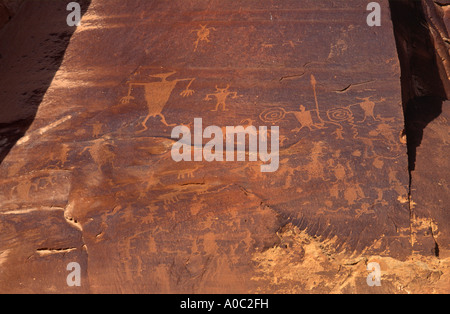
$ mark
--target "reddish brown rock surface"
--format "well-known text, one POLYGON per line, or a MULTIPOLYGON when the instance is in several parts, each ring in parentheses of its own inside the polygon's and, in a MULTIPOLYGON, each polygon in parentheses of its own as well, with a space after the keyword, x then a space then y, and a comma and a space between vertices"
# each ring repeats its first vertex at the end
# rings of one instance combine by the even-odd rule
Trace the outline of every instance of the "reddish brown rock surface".
MULTIPOLYGON (((417 217, 428 217, 423 229, 415 229, 410 203, 407 148, 402 136, 404 125, 399 63, 388 3, 382 0, 382 27, 370 28, 366 23, 366 5, 359 0, 318 2, 313 0, 271 1, 105 1, 93 0, 76 31, 66 25, 66 1, 25 1, 17 15, 0 33, 1 102, 0 227, 0 292, 185 293, 324 292, 449 292, 448 260, 436 257, 436 241, 447 239, 445 197, 440 208, 433 197, 422 202, 438 206, 435 218, 417 207, 417 217), (280 126, 280 168, 274 173, 260 173, 261 162, 173 162, 171 155, 173 125, 193 126, 194 118, 203 118, 203 126, 280 126), (383 287, 368 287, 366 263, 374 261, 381 264, 383 287), (82 269, 82 287, 67 287, 67 264, 77 261, 82 269), (25 23, 30 27, 19 37, 10 31, 25 23)), ((81 5, 87 10, 88 0, 81 5)))
POLYGON ((0 29, 10 21, 20 7, 23 1, 24 0, 1 0, 0 3, 0 29))

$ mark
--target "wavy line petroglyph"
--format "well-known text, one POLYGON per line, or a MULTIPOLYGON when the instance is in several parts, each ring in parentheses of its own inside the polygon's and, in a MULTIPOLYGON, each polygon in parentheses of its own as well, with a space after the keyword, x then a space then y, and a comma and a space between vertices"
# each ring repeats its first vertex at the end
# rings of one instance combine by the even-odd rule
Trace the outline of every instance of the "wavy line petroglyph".
POLYGON ((16 145, 21 145, 28 142, 33 135, 42 135, 55 128, 59 126, 72 118, 71 114, 67 116, 62 118, 46 126, 41 128, 34 132, 30 134, 25 136, 18 141, 16 145))
POLYGON ((194 94, 194 90, 190 89, 190 87, 196 78, 176 79, 169 81, 168 78, 178 72, 174 71, 173 72, 151 75, 148 77, 160 79, 160 82, 129 82, 128 95, 122 98, 121 103, 126 104, 135 98, 131 95, 134 87, 144 87, 145 93, 145 98, 148 109, 148 114, 142 123, 143 129, 137 133, 140 133, 148 130, 147 123, 150 118, 155 117, 160 117, 163 124, 167 126, 173 126, 176 124, 168 124, 162 112, 168 101, 177 83, 185 81, 189 81, 188 86, 179 94, 183 97, 187 97, 194 94))

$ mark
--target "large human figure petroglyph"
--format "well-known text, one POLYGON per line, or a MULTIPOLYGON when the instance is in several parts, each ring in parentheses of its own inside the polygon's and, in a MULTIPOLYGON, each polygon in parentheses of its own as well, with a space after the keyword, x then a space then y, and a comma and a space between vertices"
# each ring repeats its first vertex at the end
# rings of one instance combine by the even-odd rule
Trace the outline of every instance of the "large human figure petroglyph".
POLYGON ((162 112, 178 82, 190 81, 187 87, 179 94, 183 97, 191 96, 194 92, 190 87, 195 79, 196 78, 177 79, 169 81, 166 79, 176 73, 176 71, 172 72, 153 75, 150 75, 151 78, 157 78, 162 80, 158 82, 130 82, 129 85, 128 95, 120 101, 125 104, 131 102, 129 101, 135 98, 131 96, 134 86, 143 86, 145 90, 145 98, 148 109, 148 114, 141 125, 145 128, 137 133, 140 133, 148 130, 147 123, 150 118, 159 116, 163 124, 167 126, 173 126, 176 124, 169 125, 166 121, 165 117, 162 112))

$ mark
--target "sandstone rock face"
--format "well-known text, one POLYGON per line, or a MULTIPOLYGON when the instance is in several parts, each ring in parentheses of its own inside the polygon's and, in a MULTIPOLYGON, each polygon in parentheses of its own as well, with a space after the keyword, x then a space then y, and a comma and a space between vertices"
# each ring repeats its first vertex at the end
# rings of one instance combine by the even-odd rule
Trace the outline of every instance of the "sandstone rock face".
POLYGON ((0 3, 0 29, 8 22, 9 22, 16 13, 20 7, 20 6, 23 2, 23 0, 1 0, 0 3))
MULTIPOLYGON (((448 239, 446 202, 447 182, 441 180, 437 196, 424 192, 417 194, 417 212, 412 212, 402 100, 401 74, 388 1, 381 1, 381 27, 368 27, 366 5, 359 0, 343 1, 288 0, 278 3, 271 1, 136 0, 82 1, 83 20, 77 29, 66 26, 66 1, 25 1, 16 17, 0 32, 0 96, 0 162, 0 292, 142 293, 262 293, 449 292, 450 281, 445 242, 436 254, 436 244, 448 239), (227 126, 268 127, 268 133, 254 131, 270 148, 276 135, 271 127, 279 126, 279 167, 273 172, 262 172, 263 160, 250 161, 251 153, 245 153, 246 161, 173 161, 173 127, 184 125, 193 133, 196 118, 202 118, 203 128, 216 125, 225 132, 227 126), (369 287, 366 282, 368 262, 379 262, 383 274, 381 287, 369 287), (81 287, 67 286, 67 264, 75 262, 81 266, 81 287), (21 37, 8 31, 24 23, 30 27, 21 37)), ((438 125, 432 128, 436 135, 423 147, 445 146, 449 135, 438 125)), ((424 169, 421 176, 433 181, 433 177, 424 169)), ((428 163, 417 157, 417 168, 428 163)), ((438 156, 447 156, 444 147, 438 156)), ((414 187, 425 192, 418 182, 414 187)))
POLYGON ((424 10, 431 35, 433 39, 434 47, 436 51, 436 56, 437 62, 440 72, 441 80, 443 83, 445 91, 445 98, 450 98, 450 31, 450 25, 448 18, 449 3, 443 4, 437 3, 431 0, 429 0, 424 2, 424 10))
MULTIPOLYGON (((435 110, 440 111, 438 117, 429 123, 423 132, 423 137, 421 145, 417 150, 417 159, 414 172, 412 172, 412 199, 411 208, 414 215, 414 221, 413 226, 416 234, 420 237, 427 237, 431 234, 435 243, 434 254, 442 258, 448 258, 450 245, 449 232, 449 226, 448 222, 450 218, 448 209, 449 195, 449 161, 447 157, 450 152, 448 141, 449 143, 450 130, 448 122, 450 112, 449 101, 442 104, 436 104, 435 110)), ((434 102, 428 102, 427 105, 432 106, 434 102)))

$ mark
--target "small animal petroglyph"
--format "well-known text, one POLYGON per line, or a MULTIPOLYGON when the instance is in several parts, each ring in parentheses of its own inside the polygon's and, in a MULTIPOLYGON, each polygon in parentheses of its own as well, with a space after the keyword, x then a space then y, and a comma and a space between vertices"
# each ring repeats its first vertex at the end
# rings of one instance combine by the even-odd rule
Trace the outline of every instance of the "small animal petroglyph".
MULTIPOLYGON (((374 109, 376 105, 376 103, 370 100, 373 97, 367 97, 365 98, 357 98, 358 100, 362 100, 364 101, 359 104, 361 108, 362 109, 363 109, 365 115, 363 120, 358 123, 360 123, 365 122, 369 117, 373 119, 374 121, 378 121, 378 120, 374 115, 374 109)), ((380 102, 385 100, 383 97, 380 101, 380 102)))

